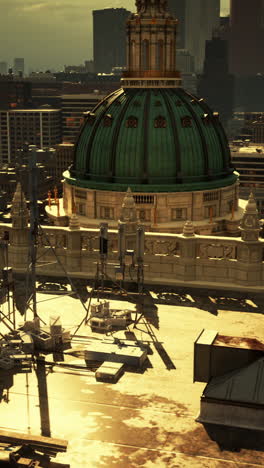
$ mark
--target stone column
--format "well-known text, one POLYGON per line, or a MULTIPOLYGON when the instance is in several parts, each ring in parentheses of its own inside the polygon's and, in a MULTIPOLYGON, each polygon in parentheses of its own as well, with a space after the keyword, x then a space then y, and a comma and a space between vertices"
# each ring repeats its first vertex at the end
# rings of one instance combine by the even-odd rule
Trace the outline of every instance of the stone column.
POLYGON ((82 262, 81 253, 82 249, 81 242, 81 236, 80 225, 78 217, 74 212, 70 219, 69 226, 67 248, 67 272, 82 272, 82 262))
POLYGON ((187 221, 184 226, 183 231, 182 238, 180 242, 180 257, 179 272, 182 277, 178 279, 181 279, 185 281, 189 281, 196 280, 196 245, 194 229, 193 223, 191 221, 187 221))

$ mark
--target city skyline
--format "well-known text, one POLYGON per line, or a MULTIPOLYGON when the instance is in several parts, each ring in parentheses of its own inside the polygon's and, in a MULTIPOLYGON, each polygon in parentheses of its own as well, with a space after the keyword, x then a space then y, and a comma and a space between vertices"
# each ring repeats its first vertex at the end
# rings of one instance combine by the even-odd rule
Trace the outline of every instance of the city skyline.
MULTIPOLYGON (((14 57, 25 57, 25 69, 31 68, 44 70, 50 68, 63 69, 64 64, 79 64, 88 59, 92 59, 93 50, 92 35, 92 10, 97 9, 122 7, 135 12, 134 0, 89 0, 89 8, 87 8, 87 0, 79 0, 73 4, 71 0, 59 0, 55 2, 51 0, 12 0, 2 0, 1 5, 2 14, 0 20, 0 61, 6 61, 11 68, 14 57), (10 34, 10 30, 16 33, 10 34)), ((228 11, 229 0, 221 0, 221 15, 227 15, 228 11)))

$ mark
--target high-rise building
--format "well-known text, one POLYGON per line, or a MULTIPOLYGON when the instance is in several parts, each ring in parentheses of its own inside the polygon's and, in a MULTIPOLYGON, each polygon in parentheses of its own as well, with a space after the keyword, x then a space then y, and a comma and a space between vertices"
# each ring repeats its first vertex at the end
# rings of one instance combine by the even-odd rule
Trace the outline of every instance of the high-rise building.
POLYGON ((61 111, 57 109, 16 109, 12 110, 0 111, 0 162, 10 162, 15 159, 18 149, 22 148, 25 142, 37 146, 41 149, 46 148, 53 147, 57 144, 61 143, 61 111))
POLYGON ((205 41, 211 39, 214 29, 219 28, 220 14, 220 0, 169 0, 168 5, 168 9, 175 15, 179 22, 178 27, 179 36, 177 42, 177 48, 182 49, 187 49, 192 56, 194 56, 195 64, 195 72, 202 72, 205 53, 205 41))
POLYGON ((251 2, 247 0, 231 0, 230 27, 230 72, 237 76, 245 76, 254 75, 264 72, 263 52, 264 36, 264 0, 255 0, 251 2))
POLYGON ((234 77, 229 73, 228 60, 228 42, 223 40, 218 37, 214 37, 211 41, 206 41, 206 50, 203 75, 200 77, 198 89, 198 94, 204 97, 210 106, 220 113, 222 121, 226 124, 228 120, 232 117, 234 102, 234 77))
POLYGON ((19 75, 20 73, 24 74, 24 58, 15 58, 14 61, 14 73, 15 75, 19 75))
POLYGON ((8 66, 7 62, 0 62, 0 75, 7 75, 8 67, 8 66))
POLYGON ((102 99, 106 94, 100 94, 92 93, 90 94, 69 94, 61 96, 62 120, 62 127, 63 141, 65 142, 74 143, 79 133, 81 125, 83 121, 83 116, 84 112, 92 110, 102 99))
POLYGON ((93 11, 93 39, 94 61, 94 71, 97 73, 110 73, 113 67, 123 67, 126 63, 126 51, 125 47, 126 41, 126 22, 131 13, 127 10, 123 8, 110 8, 106 9, 98 10, 93 11))

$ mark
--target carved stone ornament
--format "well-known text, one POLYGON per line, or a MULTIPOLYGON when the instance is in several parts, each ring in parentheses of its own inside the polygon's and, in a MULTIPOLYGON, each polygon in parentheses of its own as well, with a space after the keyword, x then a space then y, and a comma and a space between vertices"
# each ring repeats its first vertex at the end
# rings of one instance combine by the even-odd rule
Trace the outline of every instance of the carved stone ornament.
POLYGON ((201 258, 210 259, 208 258, 217 259, 235 259, 236 257, 236 246, 234 245, 211 244, 210 244, 201 244, 200 247, 199 252, 200 258, 201 258))

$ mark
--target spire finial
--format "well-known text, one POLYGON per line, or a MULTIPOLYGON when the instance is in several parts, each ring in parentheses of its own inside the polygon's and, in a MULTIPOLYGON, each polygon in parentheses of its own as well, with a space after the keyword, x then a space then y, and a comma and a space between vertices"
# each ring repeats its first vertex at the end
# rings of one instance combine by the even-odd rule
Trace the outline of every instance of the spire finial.
POLYGON ((13 197, 11 211, 12 223, 13 227, 18 228, 20 228, 27 227, 29 214, 28 212, 26 200, 24 194, 22 190, 21 184, 22 183, 18 182, 16 188, 16 190, 13 197))
POLYGON ((128 187, 126 194, 124 198, 122 206, 121 211, 120 221, 125 222, 133 222, 137 221, 137 219, 135 201, 130 187, 128 187))

